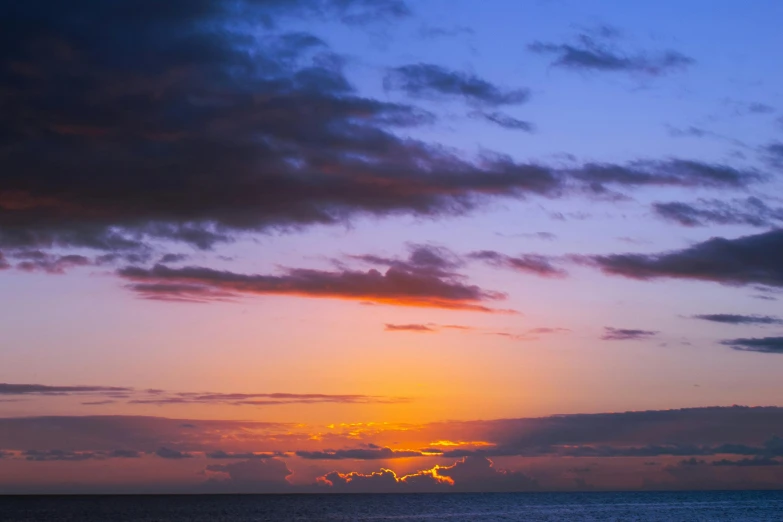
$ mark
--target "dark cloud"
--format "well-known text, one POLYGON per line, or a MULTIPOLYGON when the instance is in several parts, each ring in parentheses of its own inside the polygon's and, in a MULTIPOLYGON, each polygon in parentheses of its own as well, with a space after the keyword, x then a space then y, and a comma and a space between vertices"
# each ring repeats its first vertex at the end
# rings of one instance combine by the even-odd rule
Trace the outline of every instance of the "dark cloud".
POLYGON ((297 432, 295 425, 267 422, 198 420, 199 429, 185 428, 181 419, 169 419, 161 417, 109 415, 94 416, 84 415, 80 416, 0 418, 0 448, 11 450, 34 450, 44 452, 54 449, 65 452, 80 453, 88 452, 118 458, 132 458, 143 453, 153 454, 162 448, 183 452, 211 452, 220 447, 240 453, 253 452, 259 449, 270 451, 278 449, 270 446, 270 436, 294 444, 298 441, 306 442, 309 436, 306 432, 301 435, 285 435, 297 432))
POLYGON ((192 454, 179 451, 175 450, 165 447, 161 447, 155 451, 155 455, 161 458, 178 460, 179 459, 193 458, 192 454))
POLYGON ((177 254, 169 253, 164 255, 159 259, 158 263, 174 263, 183 261, 188 259, 190 257, 185 254, 177 254))
POLYGON ((783 286, 783 230, 773 230, 768 232, 731 239, 716 237, 683 249, 655 254, 619 254, 596 256, 574 256, 575 261, 596 266, 608 274, 643 280, 647 280, 665 277, 709 281, 733 285, 759 284, 776 287, 783 286))
POLYGON ((777 168, 783 168, 783 143, 777 142, 763 147, 763 153, 767 163, 771 166, 777 168))
POLYGON ((522 272, 535 274, 544 277, 565 277, 567 272, 552 265, 551 258, 542 255, 530 254, 523 254, 515 257, 506 255, 495 251, 484 250, 471 253, 468 257, 474 259, 481 260, 495 266, 509 268, 522 272))
POLYGON ((721 341, 721 344, 729 346, 735 350, 753 352, 777 354, 783 354, 783 337, 763 337, 761 338, 741 338, 725 340, 721 341))
POLYGON ((654 331, 635 329, 624 329, 609 327, 604 327, 604 333, 601 337, 602 340, 642 340, 647 339, 658 334, 658 332, 654 331))
POLYGON ((426 333, 438 331, 436 329, 430 326, 422 324, 395 324, 385 323, 385 331, 405 331, 422 333, 426 333))
POLYGON ((597 32, 579 34, 574 43, 562 43, 534 42, 528 45, 528 50, 535 53, 554 56, 553 66, 577 70, 634 73, 652 76, 660 76, 686 68, 694 63, 693 59, 673 50, 631 53, 621 50, 615 42, 620 33, 602 30, 597 32))
POLYGON ((481 119, 492 123, 509 130, 517 130, 531 133, 535 131, 535 126, 530 122, 515 118, 501 112, 495 112, 475 111, 469 114, 472 118, 481 119))
POLYGON ((676 137, 697 137, 699 138, 707 136, 714 136, 713 133, 702 128, 691 126, 684 128, 678 128, 670 126, 667 126, 667 130, 670 135, 676 137))
MULTIPOLYGON (((105 250, 107 255, 153 255, 160 243, 183 242, 205 250, 254 232, 345 222, 355 216, 412 214, 430 217, 465 213, 494 197, 559 196, 574 186, 599 190, 605 183, 621 186, 664 185, 737 187, 759 177, 726 167, 676 160, 562 170, 487 153, 471 161, 441 147, 397 135, 397 129, 429 123, 433 116, 415 107, 360 96, 345 76, 344 60, 313 34, 285 31, 285 23, 311 17, 355 23, 398 19, 411 14, 406 4, 395 0, 321 0, 271 1, 171 0, 164 9, 152 0, 111 2, 36 0, 0 7, 0 75, 4 110, 0 133, 5 146, 0 165, 0 244, 9 259, 11 250, 57 250, 60 257, 45 265, 26 261, 27 268, 56 271, 86 261, 63 249, 83 248, 105 250)), ((503 89, 475 76, 420 63, 396 69, 390 76, 412 94, 455 95, 483 106, 522 103, 528 91, 503 89)), ((230 294, 203 283, 153 282, 137 282, 135 288, 148 297, 199 301, 230 298, 230 294)), ((298 272, 281 277, 310 278, 324 275, 298 272)), ((498 122, 520 128, 519 122, 497 117, 498 122)), ((106 257, 97 263, 118 262, 106 257)))
POLYGON ((23 452, 25 460, 32 461, 77 461, 90 460, 100 458, 97 453, 89 452, 76 452, 57 450, 48 450, 44 451, 38 450, 29 450, 23 452))
MULTIPOLYGON (((365 10, 385 16, 403 16, 407 11, 402 2, 360 1, 235 2, 174 0, 166 10, 125 0, 96 9, 92 2, 81 0, 65 4, 40 0, 1 14, 0 34, 5 36, 1 59, 5 100, 13 110, 6 111, 0 131, 8 148, 0 166, 3 189, 0 195, 0 243, 12 247, 81 247, 117 251, 140 249, 151 239, 186 242, 203 249, 233 238, 237 232, 343 221, 356 213, 384 215, 400 212, 433 215, 467 211, 486 196, 552 193, 560 187, 557 176, 547 168, 494 159, 465 162, 437 147, 398 137, 387 129, 430 121, 428 115, 412 107, 364 98, 356 94, 343 74, 340 61, 319 38, 308 34, 259 32, 257 24, 275 25, 282 16, 333 15, 357 21, 365 10)), ((465 94, 493 103, 519 101, 518 93, 487 90, 479 83, 465 94)))
POLYGON ((742 325, 751 324, 769 325, 774 324, 783 324, 783 319, 771 316, 755 315, 727 314, 702 314, 700 315, 693 315, 694 318, 718 323, 742 325))
POLYGON ((348 258, 358 260, 373 265, 379 265, 397 269, 402 271, 422 274, 437 277, 452 277, 458 275, 456 270, 464 265, 463 261, 457 254, 446 248, 433 245, 421 244, 408 244, 409 254, 407 259, 391 258, 373 255, 352 255, 348 258))
POLYGON ((119 450, 109 451, 83 451, 79 452, 59 450, 28 450, 21 453, 24 459, 30 461, 42 462, 55 461, 68 461, 103 460, 109 458, 140 458, 142 454, 133 450, 119 450))
MULTIPOLYGON (((406 458, 483 459, 503 456, 596 458, 676 456, 681 458, 736 455, 745 458, 783 458, 783 439, 774 435, 783 432, 783 409, 772 407, 717 407, 618 413, 571 415, 485 421, 453 421, 407 426, 402 431, 393 426, 377 426, 367 432, 355 426, 348 427, 345 432, 313 433, 307 426, 245 421, 204 421, 192 422, 154 417, 107 416, 2 418, 0 424, 0 452, 12 453, 5 458, 77 461, 141 457, 145 454, 176 460, 195 460, 181 455, 196 455, 223 461, 268 461, 294 456, 311 461, 381 460, 406 458), (427 449, 414 444, 421 440, 440 441, 427 449), (344 449, 326 450, 332 442, 344 449), (381 445, 366 441, 383 439, 381 445), (28 455, 21 454, 22 449, 30 450, 28 455), (186 423, 196 428, 185 428, 186 423)), ((443 487, 444 478, 454 479, 455 490, 468 484, 459 480, 457 473, 437 471, 438 478, 430 470, 413 474, 416 481, 427 482, 429 475, 436 487, 443 487)), ((336 485, 340 478, 349 481, 350 473, 334 476, 336 485)), ((231 477, 219 476, 210 479, 223 480, 231 477)), ((403 477, 395 476, 394 485, 403 477)))
POLYGON ((693 458, 683 460, 679 462, 678 463, 677 465, 682 467, 685 466, 697 466, 706 465, 706 461, 701 459, 698 459, 694 457, 691 457, 693 458))
POLYGON ((783 465, 783 462, 766 457, 755 457, 757 458, 748 459, 732 460, 724 459, 712 462, 712 466, 737 466, 741 467, 756 466, 778 466, 783 465))
POLYGON ((34 384, 14 384, 0 383, 0 396, 29 396, 48 397, 89 396, 106 397, 99 400, 81 402, 82 405, 95 406, 116 403, 122 398, 126 404, 176 405, 183 404, 225 404, 237 406, 249 405, 256 406, 294 404, 341 403, 342 404, 390 404, 410 402, 410 398, 361 395, 273 393, 217 393, 175 392, 154 389, 148 390, 137 390, 133 388, 94 386, 50 386, 34 384))
POLYGON ((361 395, 347 395, 278 393, 206 393, 181 392, 130 400, 129 404, 177 405, 184 404, 228 404, 236 406, 248 405, 257 406, 295 404, 313 404, 328 403, 351 404, 390 404, 410 402, 410 398, 361 395))
POLYGON ((418 457, 424 456, 422 452, 410 450, 395 450, 385 447, 379 448, 363 448, 336 450, 316 451, 297 451, 296 455, 302 458, 312 460, 342 460, 346 459, 367 460, 379 460, 418 457))
POLYGON ((769 114, 775 112, 776 110, 775 108, 767 104, 758 102, 752 102, 747 105, 748 112, 756 114, 769 114))
POLYGON ((741 170, 725 165, 711 164, 687 160, 674 159, 666 161, 638 160, 623 166, 603 163, 590 163, 570 171, 571 176, 586 183, 592 192, 602 193, 607 191, 606 185, 627 187, 640 186, 668 186, 722 188, 739 188, 767 178, 762 174, 752 170, 741 170))
POLYGON ((757 227, 770 227, 783 221, 783 208, 771 208, 758 197, 749 197, 745 199, 735 199, 730 202, 715 200, 700 200, 696 203, 673 202, 663 203, 653 203, 653 209, 657 215, 685 226, 707 226, 715 224, 726 225, 745 225, 757 227))
POLYGON ((204 469, 208 472, 224 475, 225 478, 210 478, 211 483, 222 486, 228 490, 253 492, 258 490, 265 491, 275 491, 281 488, 286 489, 290 486, 286 478, 293 473, 287 466, 285 461, 275 458, 268 459, 256 459, 224 464, 215 464, 209 465, 204 469))
POLYGON ((133 450, 125 450, 119 449, 121 450, 115 450, 107 454, 111 457, 118 458, 140 458, 141 456, 140 452, 133 450))
POLYGON ((530 95, 529 90, 525 89, 505 90, 473 74, 452 70, 433 64, 418 63, 395 68, 389 71, 384 79, 384 86, 388 89, 402 90, 411 96, 421 98, 459 98, 470 104, 490 106, 513 105, 521 104, 527 101, 530 95))
POLYGON ((208 300, 245 295, 292 295, 304 297, 340 299, 404 306, 427 307, 488 312, 498 311, 483 305, 484 302, 505 299, 505 294, 482 289, 477 286, 464 284, 462 277, 451 271, 457 264, 437 249, 417 247, 413 249, 408 260, 402 261, 374 256, 353 256, 362 261, 388 267, 384 273, 374 268, 365 272, 347 269, 332 271, 305 269, 287 269, 280 275, 247 275, 201 267, 172 268, 159 264, 150 269, 138 267, 128 267, 120 270, 119 275, 132 282, 127 286, 145 298, 183 300, 181 299, 208 300))
POLYGON ((0 383, 0 395, 69 395, 73 394, 77 395, 86 394, 114 394, 118 393, 123 394, 133 391, 133 388, 119 387, 95 386, 51 386, 36 384, 18 384, 0 383))
POLYGON ((24 261, 17 263, 16 268, 29 272, 41 271, 53 274, 64 274, 68 269, 76 267, 92 265, 92 261, 86 257, 81 255, 64 255, 60 256, 52 255, 39 251, 22 251, 24 252, 14 253, 12 257, 24 259, 24 261))
POLYGON ((245 460, 256 459, 265 459, 283 456, 277 452, 265 453, 257 453, 249 452, 243 453, 231 452, 227 452, 220 450, 214 451, 205 453, 205 457, 212 459, 241 459, 245 460))

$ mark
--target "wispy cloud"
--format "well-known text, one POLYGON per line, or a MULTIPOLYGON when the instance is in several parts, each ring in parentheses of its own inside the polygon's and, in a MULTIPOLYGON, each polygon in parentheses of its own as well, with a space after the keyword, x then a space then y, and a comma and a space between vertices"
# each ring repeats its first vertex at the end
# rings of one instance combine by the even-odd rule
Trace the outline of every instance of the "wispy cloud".
POLYGON ((653 209, 657 215, 671 221, 690 227, 716 225, 746 225, 756 227, 771 227, 783 221, 783 208, 772 208, 759 198, 751 196, 745 199, 735 199, 729 202, 717 200, 700 200, 694 203, 677 202, 659 203, 653 203, 653 209))
POLYGON ((754 324, 761 325, 770 325, 783 324, 783 319, 777 317, 760 315, 725 314, 701 314, 699 315, 693 315, 694 318, 718 323, 740 325, 754 324))
POLYGON ((552 265, 552 257, 534 254, 524 254, 517 256, 510 256, 494 251, 484 250, 471 253, 468 258, 484 261, 494 266, 509 268, 520 272, 529 273, 544 277, 550 277, 561 278, 567 275, 566 271, 552 265))
POLYGON ((401 90, 414 97, 425 98, 460 98, 468 103, 488 106, 517 105, 526 102, 529 98, 530 94, 528 89, 521 88, 515 89, 503 89, 473 74, 447 69, 436 64, 418 63, 395 68, 389 71, 384 80, 384 86, 388 89, 396 89, 401 90))
POLYGON ((649 330, 616 328, 610 327, 604 327, 604 333, 601 337, 602 340, 643 340, 648 339, 658 334, 658 332, 649 330))
POLYGON ((429 333, 437 331, 436 328, 427 325, 421 324, 397 324, 385 323, 385 330, 394 332, 399 331, 404 331, 422 333, 429 333))
POLYGON ((151 404, 160 405, 193 404, 226 404, 238 406, 247 405, 263 406, 270 405, 332 403, 351 404, 389 404, 409 402, 410 398, 400 397, 392 397, 352 394, 330 394, 308 393, 303 394, 289 393, 219 393, 177 392, 155 389, 141 390, 125 387, 87 386, 51 386, 36 384, 16 384, 0 383, 0 396, 32 396, 53 398, 75 396, 79 397, 92 396, 100 399, 80 402, 86 406, 98 406, 117 403, 121 400, 127 404, 151 404))
POLYGON ((569 69, 608 72, 636 73, 651 76, 660 76, 686 68, 694 63, 693 59, 679 52, 672 50, 631 52, 622 50, 618 44, 620 34, 616 29, 605 26, 598 30, 579 34, 572 43, 534 42, 528 45, 528 50, 537 54, 554 56, 553 66, 569 69))

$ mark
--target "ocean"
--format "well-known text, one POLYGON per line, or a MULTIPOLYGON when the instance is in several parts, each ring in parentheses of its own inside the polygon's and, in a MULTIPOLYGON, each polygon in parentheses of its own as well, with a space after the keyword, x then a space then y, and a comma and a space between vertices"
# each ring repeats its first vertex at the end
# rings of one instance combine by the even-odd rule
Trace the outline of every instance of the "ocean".
POLYGON ((342 495, 232 495, 170 496, 166 495, 116 496, 0 496, 0 521, 5 522, 198 522, 377 521, 448 521, 453 522, 486 521, 694 521, 783 521, 783 491, 758 492, 525 493, 342 495))

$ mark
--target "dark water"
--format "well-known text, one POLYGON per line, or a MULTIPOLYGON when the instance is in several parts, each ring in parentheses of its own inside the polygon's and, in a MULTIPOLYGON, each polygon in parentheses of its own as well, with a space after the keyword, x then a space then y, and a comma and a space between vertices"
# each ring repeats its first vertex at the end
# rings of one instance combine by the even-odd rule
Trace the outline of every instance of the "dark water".
POLYGON ((697 492, 651 493, 534 493, 502 494, 411 494, 389 495, 230 495, 198 496, 62 496, 0 497, 0 519, 4 522, 105 522, 166 522, 339 521, 512 521, 783 521, 783 492, 697 492))

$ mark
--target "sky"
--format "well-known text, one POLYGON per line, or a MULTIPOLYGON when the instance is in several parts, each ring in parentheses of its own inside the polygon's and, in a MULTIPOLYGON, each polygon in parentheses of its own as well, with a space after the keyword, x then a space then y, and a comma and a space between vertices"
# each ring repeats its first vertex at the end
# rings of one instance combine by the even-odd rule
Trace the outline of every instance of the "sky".
POLYGON ((112 2, 32 0, 0 3, 0 342, 0 493, 210 493, 768 489, 783 485, 783 181, 783 70, 778 68, 783 4, 774 0, 738 1, 442 0, 117 0, 112 2))

